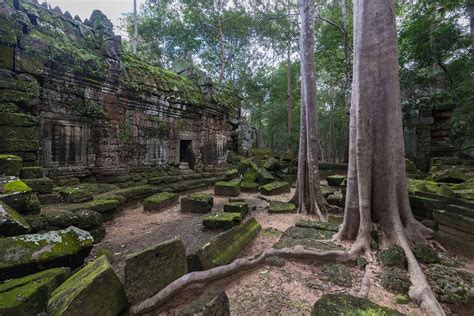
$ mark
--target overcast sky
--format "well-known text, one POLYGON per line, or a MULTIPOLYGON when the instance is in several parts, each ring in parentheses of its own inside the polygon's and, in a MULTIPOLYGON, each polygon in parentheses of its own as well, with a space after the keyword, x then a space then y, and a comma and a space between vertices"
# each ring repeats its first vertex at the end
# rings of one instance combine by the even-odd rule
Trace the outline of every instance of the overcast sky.
MULTIPOLYGON (((61 8, 62 12, 69 11, 73 17, 77 15, 83 20, 90 17, 93 10, 98 9, 102 11, 113 23, 117 34, 122 34, 119 29, 120 25, 119 19, 121 18, 123 13, 133 12, 133 0, 45 0, 53 7, 58 6, 61 8)), ((145 0, 137 0, 137 5, 139 10, 141 4, 145 2, 145 0)), ((40 3, 44 1, 39 0, 40 3)))

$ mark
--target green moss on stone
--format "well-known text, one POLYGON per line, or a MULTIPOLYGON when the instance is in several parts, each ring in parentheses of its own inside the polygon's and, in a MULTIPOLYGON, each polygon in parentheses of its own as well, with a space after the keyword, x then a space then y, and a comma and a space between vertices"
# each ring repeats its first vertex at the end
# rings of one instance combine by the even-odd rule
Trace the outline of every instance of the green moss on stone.
POLYGON ((345 186, 346 180, 346 176, 342 175, 331 175, 327 177, 326 176, 326 180, 330 186, 345 186))
POLYGON ((421 262, 429 264, 430 263, 436 263, 440 262, 440 257, 439 259, 438 253, 429 246, 424 244, 417 244, 412 247, 412 250, 416 258, 420 260, 421 262))
POLYGON ((453 267, 450 267, 438 264, 431 264, 428 268, 427 274, 434 292, 436 296, 441 302, 459 304, 471 306, 474 304, 474 277, 466 271, 460 270, 453 267))
POLYGON ((211 195, 203 193, 193 193, 181 199, 181 211, 186 212, 203 213, 207 213, 212 209, 213 203, 213 198, 211 195))
POLYGON ((216 195, 231 196, 238 196, 240 193, 240 182, 234 181, 229 181, 227 182, 221 181, 214 184, 214 192, 216 195))
POLYGON ((253 168, 249 169, 244 173, 242 178, 242 182, 248 182, 252 183, 257 181, 258 174, 257 173, 253 168))
POLYGON ((351 315, 378 316, 399 316, 404 315, 397 311, 374 303, 368 300, 347 294, 324 294, 314 305, 311 314, 313 316, 332 316, 351 315))
POLYGON ((49 298, 52 292, 70 275, 70 268, 55 268, 33 274, 22 278, 9 280, 0 285, 0 315, 35 315, 44 312, 49 298))
POLYGON ((225 204, 224 205, 224 212, 228 212, 233 213, 231 212, 241 213, 243 217, 244 216, 249 212, 249 208, 248 203, 239 201, 234 201, 236 202, 229 202, 225 204))
POLYGON ((268 212, 270 213, 274 213, 278 214, 283 213, 295 213, 296 211, 296 207, 293 203, 289 203, 277 201, 271 201, 268 208, 268 212))
POLYGON ((22 179, 26 179, 43 178, 44 174, 44 171, 42 167, 36 166, 32 166, 28 167, 25 167, 21 168, 20 174, 20 178, 22 179))
POLYGON ((0 279, 3 279, 14 276, 20 276, 48 267, 62 266, 63 265, 74 267, 82 263, 83 259, 89 252, 92 247, 93 239, 89 233, 75 227, 69 227, 67 229, 40 234, 34 234, 11 237, 0 239, 0 279))
POLYGON ((18 177, 20 173, 20 171, 22 167, 22 160, 20 157, 13 155, 7 155, 4 154, 0 155, 0 176, 2 175, 9 176, 13 176, 18 177))
POLYGON ((6 204, 0 201, 0 236, 12 236, 24 234, 29 232, 31 228, 25 219, 18 213, 13 209, 6 204))
POLYGON ((285 182, 274 182, 260 186, 260 192, 265 195, 276 195, 280 194, 289 193, 290 191, 290 187, 289 183, 285 182))
POLYGON ((163 193, 156 194, 149 197, 144 200, 144 210, 147 212, 159 211, 164 210, 164 209, 173 205, 178 202, 178 196, 176 193, 166 192, 161 192, 163 193))
POLYGON ((6 194, 10 193, 21 192, 31 192, 32 190, 29 186, 19 179, 13 178, 12 179, 3 184, 3 188, 0 188, 0 193, 6 194))
POLYGON ((33 191, 34 192, 44 194, 52 193, 54 186, 53 182, 48 178, 44 177, 43 178, 29 179, 25 179, 24 181, 33 191))
POLYGON ((323 280, 329 281, 336 285, 344 287, 352 287, 352 277, 349 269, 345 265, 337 263, 332 263, 330 264, 326 264, 322 266, 321 272, 321 276, 323 280))
POLYGON ((385 267, 382 272, 381 283, 383 287, 393 292, 403 294, 407 294, 409 290, 411 284, 409 278, 404 270, 398 268, 392 267, 385 267))
POLYGON ((233 212, 235 213, 227 212, 218 213, 206 216, 202 218, 203 226, 207 229, 229 229, 241 223, 243 215, 239 212, 233 212))
POLYGON ((395 245, 390 247, 389 248, 380 250, 377 255, 382 265, 387 266, 396 266, 401 268, 405 268, 406 259, 405 255, 402 249, 398 246, 395 245))
MULTIPOLYGON (((198 255, 203 268, 207 269, 226 264, 232 261, 249 242, 257 235, 261 228, 261 226, 253 217, 243 223, 215 237, 198 251, 198 255)), ((233 213, 225 213, 229 215, 233 213)))
POLYGON ((122 284, 105 256, 101 256, 84 267, 68 279, 53 292, 47 307, 48 315, 116 315, 127 306, 127 299, 122 284))
POLYGON ((241 182, 241 186, 240 184, 241 190, 243 192, 254 192, 258 191, 259 185, 258 183, 254 182, 241 182))
POLYGON ((36 118, 33 116, 27 114, 15 113, 2 113, 0 116, 0 125, 11 126, 17 126, 22 127, 22 126, 26 127, 31 126, 37 126, 38 122, 36 118))

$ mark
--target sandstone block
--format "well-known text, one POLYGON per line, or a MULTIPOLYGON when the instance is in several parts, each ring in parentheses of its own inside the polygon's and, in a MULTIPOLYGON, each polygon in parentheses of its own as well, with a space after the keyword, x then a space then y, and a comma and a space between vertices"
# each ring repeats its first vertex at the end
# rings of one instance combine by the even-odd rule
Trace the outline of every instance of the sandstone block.
POLYGON ((286 213, 295 213, 296 211, 296 207, 293 203, 289 203, 276 201, 271 201, 268 210, 269 213, 277 214, 286 213))
POLYGON ((73 268, 81 265, 84 259, 89 253, 93 244, 93 238, 88 232, 74 227, 70 227, 66 229, 39 234, 33 234, 4 238, 0 238, 0 280, 2 280, 13 277, 23 276, 30 273, 49 268, 61 266, 67 266, 73 268))
POLYGON ((125 263, 125 288, 129 302, 132 303, 138 302, 152 296, 172 282, 188 272, 185 244, 180 239, 175 238, 168 241, 149 247, 142 251, 127 256, 125 263))
POLYGON ((185 197, 181 198, 181 211, 184 212, 203 213, 207 213, 211 211, 213 204, 213 198, 211 195, 202 193, 192 193, 185 197))
POLYGON ((290 191, 290 187, 289 183, 285 182, 274 182, 261 186, 260 187, 260 192, 264 195, 276 195, 280 194, 289 193, 290 191))
POLYGON ((247 221, 227 231, 222 233, 214 238, 208 243, 198 250, 198 255, 202 266, 205 270, 231 262, 250 241, 257 235, 261 228, 261 225, 253 218, 249 218, 247 221))
POLYGON ((240 212, 233 213, 229 213, 225 212, 223 213, 218 213, 211 215, 205 216, 203 219, 203 224, 205 228, 213 230, 218 229, 229 229, 235 226, 240 224, 243 216, 240 212))
POLYGON ((70 268, 55 268, 40 272, 17 279, 12 279, 0 284, 0 315, 10 316, 17 315, 35 315, 44 312, 51 294, 59 285, 65 281, 70 274, 70 268))
POLYGON ((209 288, 195 300, 185 308, 179 312, 178 316, 192 316, 196 315, 209 316, 217 315, 222 316, 226 316, 230 315, 229 300, 225 292, 221 290, 214 288, 209 288))
POLYGON ((13 209, 6 204, 0 201, 0 236, 13 236, 25 234, 29 232, 31 228, 25 219, 13 209))
POLYGON ((232 201, 234 202, 229 202, 225 204, 224 205, 224 212, 237 213, 241 213, 243 218, 249 211, 249 208, 248 203, 240 201, 232 201))
POLYGON ((57 288, 52 294, 47 306, 48 315, 118 315, 127 305, 127 299, 122 284, 105 256, 101 256, 84 267, 73 275, 57 288))
POLYGON ((238 196, 240 193, 240 182, 231 182, 233 181, 227 182, 221 181, 214 184, 214 192, 216 195, 229 196, 238 196))
POLYGON ((147 212, 154 212, 161 211, 177 203, 179 198, 177 194, 175 193, 168 192, 164 192, 162 193, 156 194, 149 197, 144 200, 144 211, 147 212))
MULTIPOLYGON (((5 176, 13 176, 18 177, 20 173, 20 171, 22 167, 22 160, 20 157, 13 155, 0 155, 0 176, 4 175, 5 176)), ((2 115, 4 114, 3 112, 2 115)))

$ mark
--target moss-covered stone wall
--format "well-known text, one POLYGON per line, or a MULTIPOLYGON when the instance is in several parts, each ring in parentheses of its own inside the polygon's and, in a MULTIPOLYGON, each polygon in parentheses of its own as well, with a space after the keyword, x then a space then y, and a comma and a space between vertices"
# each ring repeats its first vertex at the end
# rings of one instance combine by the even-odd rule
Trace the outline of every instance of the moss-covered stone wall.
POLYGON ((0 153, 12 153, 22 157, 26 165, 42 164, 50 177, 105 175, 145 167, 167 167, 179 164, 183 156, 183 141, 192 154, 196 167, 223 162, 226 150, 236 144, 235 136, 236 122, 240 100, 233 90, 208 81, 198 81, 149 64, 123 52, 120 36, 114 34, 111 22, 99 11, 94 11, 89 19, 82 21, 57 7, 52 9, 33 0, 7 0, 0 2, 0 133, 0 153))

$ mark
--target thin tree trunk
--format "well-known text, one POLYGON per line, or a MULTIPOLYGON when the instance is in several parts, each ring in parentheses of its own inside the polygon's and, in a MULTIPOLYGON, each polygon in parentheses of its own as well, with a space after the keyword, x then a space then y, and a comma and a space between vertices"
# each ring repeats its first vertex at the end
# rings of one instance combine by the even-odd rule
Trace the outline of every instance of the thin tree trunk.
POLYGON ((342 227, 335 238, 341 240, 345 239, 356 240, 352 249, 370 250, 370 234, 374 226, 378 227, 384 239, 383 244, 396 244, 404 250, 408 263, 408 268, 412 285, 409 294, 412 299, 419 304, 431 315, 445 315, 435 297, 410 247, 411 243, 426 243, 430 231, 415 220, 409 204, 405 172, 404 149, 398 66, 397 34, 395 18, 395 0, 354 0, 354 77, 351 106, 349 171, 345 213, 342 227))
POLYGON ((132 51, 135 56, 137 53, 138 35, 137 15, 137 0, 135 0, 133 1, 134 11, 133 15, 134 23, 134 32, 132 42, 132 51))
POLYGON ((347 27, 347 13, 346 0, 341 0, 341 8, 342 20, 341 27, 343 31, 343 39, 344 51, 345 63, 344 76, 345 80, 344 84, 345 94, 345 98, 346 108, 350 108, 350 103, 351 75, 350 70, 351 66, 350 55, 350 48, 349 37, 347 27))
POLYGON ((474 54, 474 1, 472 0, 467 0, 468 4, 467 5, 467 10, 469 15, 470 25, 471 44, 471 53, 474 54))
POLYGON ((301 22, 300 45, 301 75, 301 93, 300 138, 298 158, 298 164, 297 185, 295 195, 291 201, 298 204, 298 211, 311 214, 316 214, 323 221, 327 221, 327 213, 329 206, 323 196, 321 191, 318 164, 319 139, 318 132, 316 102, 316 86, 314 38, 314 31, 315 9, 314 0, 300 0, 300 14, 301 22))
POLYGON ((288 39, 287 48, 287 121, 288 143, 288 151, 291 151, 292 146, 291 142, 292 124, 292 74, 291 51, 291 41, 292 40, 288 39))
POLYGON ((218 36, 220 47, 220 63, 219 82, 222 82, 224 78, 225 66, 225 48, 223 35, 222 26, 220 19, 218 21, 218 36))

